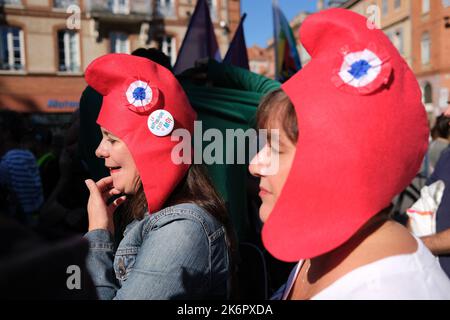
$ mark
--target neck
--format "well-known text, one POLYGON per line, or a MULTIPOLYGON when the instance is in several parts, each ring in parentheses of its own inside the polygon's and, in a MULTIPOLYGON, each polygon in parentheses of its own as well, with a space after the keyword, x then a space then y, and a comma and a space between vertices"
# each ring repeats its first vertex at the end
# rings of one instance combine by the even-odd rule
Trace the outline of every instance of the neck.
POLYGON ((345 259, 366 239, 386 223, 389 219, 390 208, 382 211, 368 221, 345 243, 332 251, 311 259, 311 263, 310 272, 317 280, 340 264, 345 259))

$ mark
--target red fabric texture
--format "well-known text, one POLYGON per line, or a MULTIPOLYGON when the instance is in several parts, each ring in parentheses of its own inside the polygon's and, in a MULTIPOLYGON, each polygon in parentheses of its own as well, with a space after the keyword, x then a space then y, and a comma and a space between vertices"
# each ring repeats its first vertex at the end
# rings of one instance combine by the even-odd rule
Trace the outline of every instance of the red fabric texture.
POLYGON ((318 256, 330 251, 345 243, 364 224, 373 216, 390 205, 393 197, 405 189, 418 172, 428 144, 428 124, 419 86, 411 70, 395 48, 381 30, 376 29, 370 30, 363 16, 344 9, 330 9, 312 15, 306 19, 300 30, 300 40, 312 57, 310 62, 282 86, 295 106, 299 131, 296 153, 291 170, 278 201, 263 228, 262 235, 264 245, 273 256, 284 261, 297 261, 318 256), (379 77, 360 91, 336 81, 337 72, 341 67, 344 55, 354 48, 370 48, 384 61, 379 77))
POLYGON ((165 68, 145 58, 124 54, 108 54, 93 61, 88 67, 85 74, 86 82, 103 96, 103 103, 97 120, 98 124, 114 134, 125 142, 133 157, 141 178, 150 214, 160 210, 167 198, 184 176, 189 168, 189 164, 175 165, 171 158, 172 148, 180 142, 171 141, 171 135, 160 137, 154 135, 149 129, 147 123, 150 113, 158 109, 162 109, 171 113, 175 121, 174 130, 181 128, 188 129, 192 136, 196 114, 189 102, 181 86, 171 72, 165 68), (154 98, 151 103, 142 108, 133 106, 127 98, 126 93, 130 85, 139 80, 153 88, 154 98))

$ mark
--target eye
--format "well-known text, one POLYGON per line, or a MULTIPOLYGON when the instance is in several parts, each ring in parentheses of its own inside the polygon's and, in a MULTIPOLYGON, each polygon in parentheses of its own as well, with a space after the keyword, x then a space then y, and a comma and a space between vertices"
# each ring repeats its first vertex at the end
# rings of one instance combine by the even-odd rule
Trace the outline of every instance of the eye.
POLYGON ((273 144, 269 143, 269 146, 272 151, 277 153, 281 153, 280 150, 279 145, 275 146, 275 144, 273 144))
POLYGON ((107 141, 112 144, 114 144, 117 140, 109 138, 107 138, 107 141))

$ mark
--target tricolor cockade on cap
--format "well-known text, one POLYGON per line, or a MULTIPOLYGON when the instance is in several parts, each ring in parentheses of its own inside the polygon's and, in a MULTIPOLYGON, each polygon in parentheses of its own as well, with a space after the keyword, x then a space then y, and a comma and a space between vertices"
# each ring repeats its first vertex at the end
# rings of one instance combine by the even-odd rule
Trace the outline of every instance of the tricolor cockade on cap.
POLYGON ((131 109, 137 112, 145 112, 149 110, 149 107, 155 106, 157 104, 159 96, 158 92, 158 88, 151 88, 148 83, 140 80, 138 80, 131 83, 128 87, 126 94, 128 101, 133 108, 131 109))
POLYGON ((148 205, 149 212, 153 213, 161 208, 167 198, 184 176, 190 166, 187 164, 175 165, 171 158, 171 153, 178 141, 171 141, 171 133, 176 128, 187 129, 192 135, 196 114, 189 102, 181 86, 171 72, 165 68, 145 58, 124 54, 108 54, 93 61, 86 70, 85 78, 88 84, 103 96, 103 103, 97 120, 98 124, 114 134, 125 142, 132 155, 137 167, 142 182, 148 205))
POLYGON ((336 68, 333 73, 332 80, 337 87, 352 93, 359 94, 369 94, 387 84, 391 75, 392 68, 389 55, 383 50, 378 49, 374 43, 371 43, 366 46, 362 45, 345 46, 341 48, 339 56, 336 60, 336 68))

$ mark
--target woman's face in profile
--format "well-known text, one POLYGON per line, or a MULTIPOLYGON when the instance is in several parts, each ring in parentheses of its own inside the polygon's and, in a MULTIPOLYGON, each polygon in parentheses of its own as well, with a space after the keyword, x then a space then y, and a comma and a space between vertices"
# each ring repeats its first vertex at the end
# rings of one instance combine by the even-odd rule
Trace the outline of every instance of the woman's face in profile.
POLYGON ((114 188, 126 194, 135 194, 137 190, 140 177, 132 155, 125 143, 120 139, 104 128, 101 128, 102 135, 102 139, 96 150, 96 156, 105 159, 105 165, 108 169, 113 180, 114 188))
POLYGON ((259 211, 259 215, 262 222, 266 222, 276 203, 281 193, 283 187, 289 174, 296 150, 296 145, 288 137, 285 131, 282 127, 282 122, 278 119, 272 122, 271 128, 262 128, 267 130, 271 133, 265 145, 253 159, 248 169, 252 175, 260 178, 260 190, 259 195, 262 201, 262 204, 259 211), (272 132, 274 128, 278 134, 272 132))

